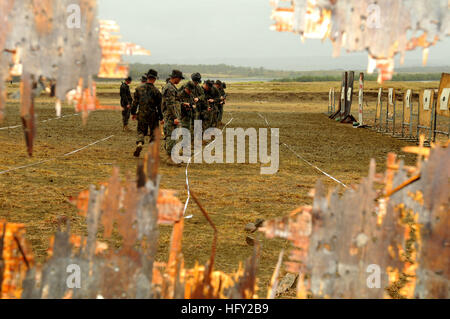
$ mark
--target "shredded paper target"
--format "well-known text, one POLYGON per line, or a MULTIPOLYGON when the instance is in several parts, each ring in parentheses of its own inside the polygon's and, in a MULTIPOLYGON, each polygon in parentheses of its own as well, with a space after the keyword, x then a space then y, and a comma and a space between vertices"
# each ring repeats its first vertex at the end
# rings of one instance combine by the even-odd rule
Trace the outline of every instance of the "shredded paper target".
POLYGON ((331 39, 333 46, 333 57, 338 56, 343 48, 350 52, 367 50, 368 54, 368 74, 372 73, 375 69, 379 70, 378 82, 392 79, 394 68, 394 59, 397 54, 401 54, 401 62, 403 63, 406 51, 414 50, 419 47, 423 48, 423 63, 426 64, 430 47, 434 45, 441 39, 450 34, 450 2, 446 0, 376 0, 269 0, 273 8, 272 17, 275 23, 271 29, 281 32, 291 32, 299 34, 304 39, 331 39))
POLYGON ((36 131, 35 125, 34 94, 33 85, 42 79, 47 79, 55 82, 56 109, 57 117, 61 112, 61 101, 73 98, 76 112, 83 112, 83 119, 85 123, 89 111, 108 108, 100 106, 96 96, 96 87, 92 76, 107 78, 122 78, 128 76, 128 67, 121 59, 122 55, 150 55, 149 51, 131 43, 120 42, 119 27, 114 21, 98 21, 97 16, 97 0, 91 0, 4 0, 0 5, 0 66, 0 122, 3 118, 6 100, 5 81, 13 76, 21 76, 21 115, 29 156, 33 154, 33 142, 36 131))

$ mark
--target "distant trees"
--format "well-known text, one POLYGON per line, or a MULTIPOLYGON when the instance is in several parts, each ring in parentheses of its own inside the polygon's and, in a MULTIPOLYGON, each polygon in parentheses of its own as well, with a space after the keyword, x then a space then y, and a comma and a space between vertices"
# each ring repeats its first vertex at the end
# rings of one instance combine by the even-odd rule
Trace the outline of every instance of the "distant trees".
POLYGON ((224 64, 212 65, 194 65, 172 64, 144 64, 136 63, 130 65, 130 75, 134 78, 138 78, 150 69, 152 68, 158 71, 160 75, 160 78, 164 78, 168 77, 172 70, 176 69, 180 70, 187 75, 189 75, 195 72, 199 72, 204 75, 227 77, 259 77, 272 79, 276 77, 291 77, 300 76, 302 72, 280 71, 275 71, 266 69, 262 67, 257 68, 233 66, 224 64))
MULTIPOLYGON (((233 66, 224 64, 210 65, 160 64, 147 64, 135 63, 130 65, 130 76, 135 80, 139 80, 144 73, 148 72, 149 69, 154 69, 158 71, 160 79, 164 80, 170 75, 173 69, 181 70, 188 79, 193 72, 200 72, 204 79, 221 77, 240 78, 258 78, 271 80, 275 82, 316 82, 341 81, 342 71, 338 70, 322 71, 307 71, 303 72, 297 71, 278 71, 266 69, 262 67, 257 68, 233 66)), ((442 74, 430 68, 431 73, 400 72, 394 75, 393 81, 439 81, 442 74)), ((377 81, 377 74, 365 75, 366 81, 377 81)), ((95 79, 99 81, 109 81, 104 79, 95 79)), ((359 73, 359 69, 354 72, 359 73)))

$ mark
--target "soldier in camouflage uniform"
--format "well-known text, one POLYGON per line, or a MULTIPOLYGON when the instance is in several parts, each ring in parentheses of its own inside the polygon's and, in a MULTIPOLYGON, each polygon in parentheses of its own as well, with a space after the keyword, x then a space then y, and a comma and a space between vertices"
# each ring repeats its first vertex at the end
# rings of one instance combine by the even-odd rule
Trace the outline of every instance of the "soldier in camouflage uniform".
MULTIPOLYGON (((226 88, 227 90, 227 86, 225 82, 222 82, 222 91, 224 95, 224 101, 223 105, 224 107, 227 101, 227 94, 225 90, 226 88)), ((222 117, 223 117, 223 111, 222 113, 222 117)), ((220 119, 222 120, 222 118, 220 119)))
POLYGON ((176 143, 177 142, 171 139, 172 132, 180 125, 181 113, 178 97, 178 91, 175 85, 179 84, 182 79, 184 79, 182 72, 178 70, 173 70, 170 79, 164 87, 162 93, 163 97, 162 104, 162 109, 164 121, 164 133, 166 137, 165 144, 165 150, 170 159, 172 150, 176 143))
POLYGON ((158 76, 158 72, 151 69, 147 75, 147 81, 136 88, 133 105, 131 112, 134 121, 137 117, 138 122, 137 129, 137 147, 134 153, 134 157, 139 157, 145 142, 145 136, 150 136, 150 144, 154 139, 155 130, 159 129, 159 121, 163 120, 161 109, 162 96, 159 90, 155 86, 154 84, 158 76), (139 112, 136 111, 139 106, 139 112))
POLYGON ((206 107, 206 100, 205 93, 201 85, 201 74, 199 73, 195 73, 191 75, 192 82, 194 85, 194 89, 192 93, 193 100, 196 106, 194 118, 194 120, 202 120, 201 113, 202 115, 202 109, 203 111, 206 107))
POLYGON ((130 116, 130 112, 131 108, 133 102, 129 85, 132 81, 132 77, 128 77, 122 83, 120 89, 120 96, 121 100, 120 102, 123 109, 122 113, 123 127, 123 131, 129 131, 128 124, 130 116))
POLYGON ((191 132, 194 127, 194 120, 203 120, 202 114, 206 108, 206 103, 205 94, 203 89, 201 85, 201 77, 200 73, 195 73, 191 75, 192 82, 190 81, 182 87, 182 91, 189 85, 191 86, 191 90, 192 104, 196 106, 193 111, 191 122, 191 132))
POLYGON ((223 83, 219 80, 218 79, 215 83, 215 86, 218 90, 221 97, 220 98, 221 100, 218 106, 218 125, 223 125, 222 120, 223 116, 224 106, 226 102, 226 94, 224 88, 224 83, 223 83))
POLYGON ((203 89, 204 87, 205 96, 207 103, 207 108, 204 116, 205 118, 206 125, 204 125, 204 130, 211 127, 217 127, 218 111, 219 111, 218 106, 221 101, 219 92, 215 86, 213 81, 207 80, 204 84, 203 89))
POLYGON ((179 97, 181 112, 181 126, 186 129, 188 129, 193 135, 193 126, 195 114, 195 110, 197 107, 195 104, 192 92, 194 92, 196 87, 194 83, 190 81, 185 85, 182 88, 179 92, 179 97))

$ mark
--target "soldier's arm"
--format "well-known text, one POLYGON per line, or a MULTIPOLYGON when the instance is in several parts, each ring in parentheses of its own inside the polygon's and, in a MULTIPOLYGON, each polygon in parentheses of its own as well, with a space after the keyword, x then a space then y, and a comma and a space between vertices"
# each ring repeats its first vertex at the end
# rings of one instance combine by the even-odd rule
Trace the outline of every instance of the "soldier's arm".
POLYGON ((181 118, 180 113, 180 107, 175 88, 174 90, 167 90, 166 97, 166 102, 167 108, 170 114, 175 118, 172 119, 179 119, 181 118))
POLYGON ((127 92, 128 104, 131 105, 132 105, 133 101, 131 94, 131 91, 129 87, 127 88, 127 92))
POLYGON ((123 85, 123 83, 120 87, 120 97, 123 98, 125 97, 125 89, 123 85))
POLYGON ((220 93, 216 88, 215 93, 213 93, 213 98, 215 102, 216 103, 220 103, 221 101, 221 97, 220 93))
POLYGON ((191 106, 196 104, 194 96, 191 94, 190 97, 189 102, 191 105, 191 106))
POLYGON ((187 111, 193 102, 192 96, 190 95, 188 95, 184 92, 182 92, 178 97, 180 108, 181 115, 183 115, 183 111, 187 111))
POLYGON ((206 103, 206 96, 204 91, 203 88, 200 87, 199 93, 200 93, 199 97, 198 97, 200 102, 205 103, 206 103))
POLYGON ((162 100, 162 95, 157 89, 156 91, 156 95, 155 100, 157 107, 157 109, 159 121, 161 121, 163 120, 163 116, 161 108, 162 100))
POLYGON ((132 103, 131 113, 132 115, 136 115, 137 112, 137 108, 140 100, 139 91, 137 87, 134 94, 134 99, 132 103))

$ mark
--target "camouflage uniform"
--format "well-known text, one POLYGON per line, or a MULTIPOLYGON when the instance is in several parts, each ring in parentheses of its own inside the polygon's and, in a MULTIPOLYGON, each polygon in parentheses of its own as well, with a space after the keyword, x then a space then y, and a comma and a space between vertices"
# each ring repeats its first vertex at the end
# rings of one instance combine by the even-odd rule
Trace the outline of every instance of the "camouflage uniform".
POLYGON ((145 145, 145 136, 150 136, 150 144, 154 139, 154 131, 159 128, 159 121, 163 120, 161 109, 162 96, 159 90, 151 83, 145 83, 136 88, 133 105, 131 112, 132 115, 136 115, 138 106, 139 106, 137 132, 137 144, 141 143, 145 145))
POLYGON ((175 119, 180 119, 181 116, 180 111, 180 107, 178 99, 178 91, 174 84, 169 81, 164 87, 162 93, 163 98, 162 101, 162 111, 164 119, 164 133, 166 138, 165 143, 165 149, 168 155, 171 156, 171 152, 173 147, 175 146, 176 142, 171 139, 172 132, 177 128, 174 122, 175 119))
POLYGON ((196 103, 195 102, 193 103, 197 106, 194 110, 192 125, 193 125, 195 119, 196 120, 202 120, 202 113, 205 109, 206 107, 206 103, 205 94, 204 90, 200 84, 195 84, 195 82, 191 81, 188 82, 188 83, 184 85, 182 89, 184 90, 187 86, 192 86, 191 91, 192 102, 196 97, 200 100, 196 103))
POLYGON ((209 99, 214 99, 214 102, 210 103, 208 101, 206 106, 212 109, 210 111, 206 110, 206 116, 207 128, 212 127, 217 127, 218 121, 218 114, 219 110, 218 105, 219 105, 221 100, 220 98, 220 94, 218 90, 215 86, 211 84, 209 91, 205 91, 205 97, 207 102, 209 99))
POLYGON ((194 111, 194 117, 191 124, 193 129, 195 129, 195 125, 194 125, 196 120, 200 120, 204 123, 203 113, 207 106, 206 98, 205 93, 203 87, 199 84, 192 83, 196 86, 194 90, 191 94, 193 99, 198 98, 198 102, 195 103, 196 107, 194 111))
POLYGON ((129 105, 131 106, 133 102, 130 89, 128 84, 126 82, 122 82, 122 84, 120 88, 120 94, 121 102, 120 102, 123 109, 122 114, 123 123, 124 127, 128 125, 129 120, 130 116, 130 108, 126 107, 129 105))
POLYGON ((194 126, 195 120, 199 120, 203 121, 203 113, 207 107, 206 106, 207 104, 203 87, 199 84, 197 84, 193 81, 189 81, 188 83, 183 86, 183 88, 185 88, 189 86, 191 91, 191 104, 196 106, 194 107, 192 111, 191 124, 191 132, 194 128, 194 126), (199 101, 195 102, 195 100, 197 97, 199 101))
POLYGON ((225 103, 226 93, 223 86, 222 82, 218 81, 215 83, 218 84, 218 88, 217 88, 221 97, 222 98, 220 103, 218 105, 218 121, 216 122, 220 123, 222 122, 224 107, 225 103))
POLYGON ((192 92, 194 88, 192 85, 186 85, 182 87, 182 88, 179 92, 179 98, 181 114, 180 122, 182 127, 188 129, 192 134, 193 130, 193 125, 192 125, 194 117, 194 110, 192 106, 194 105, 192 94, 192 92), (186 92, 186 88, 187 88, 191 91, 191 95, 186 92), (190 105, 189 107, 182 104, 184 103, 189 103, 190 105))

